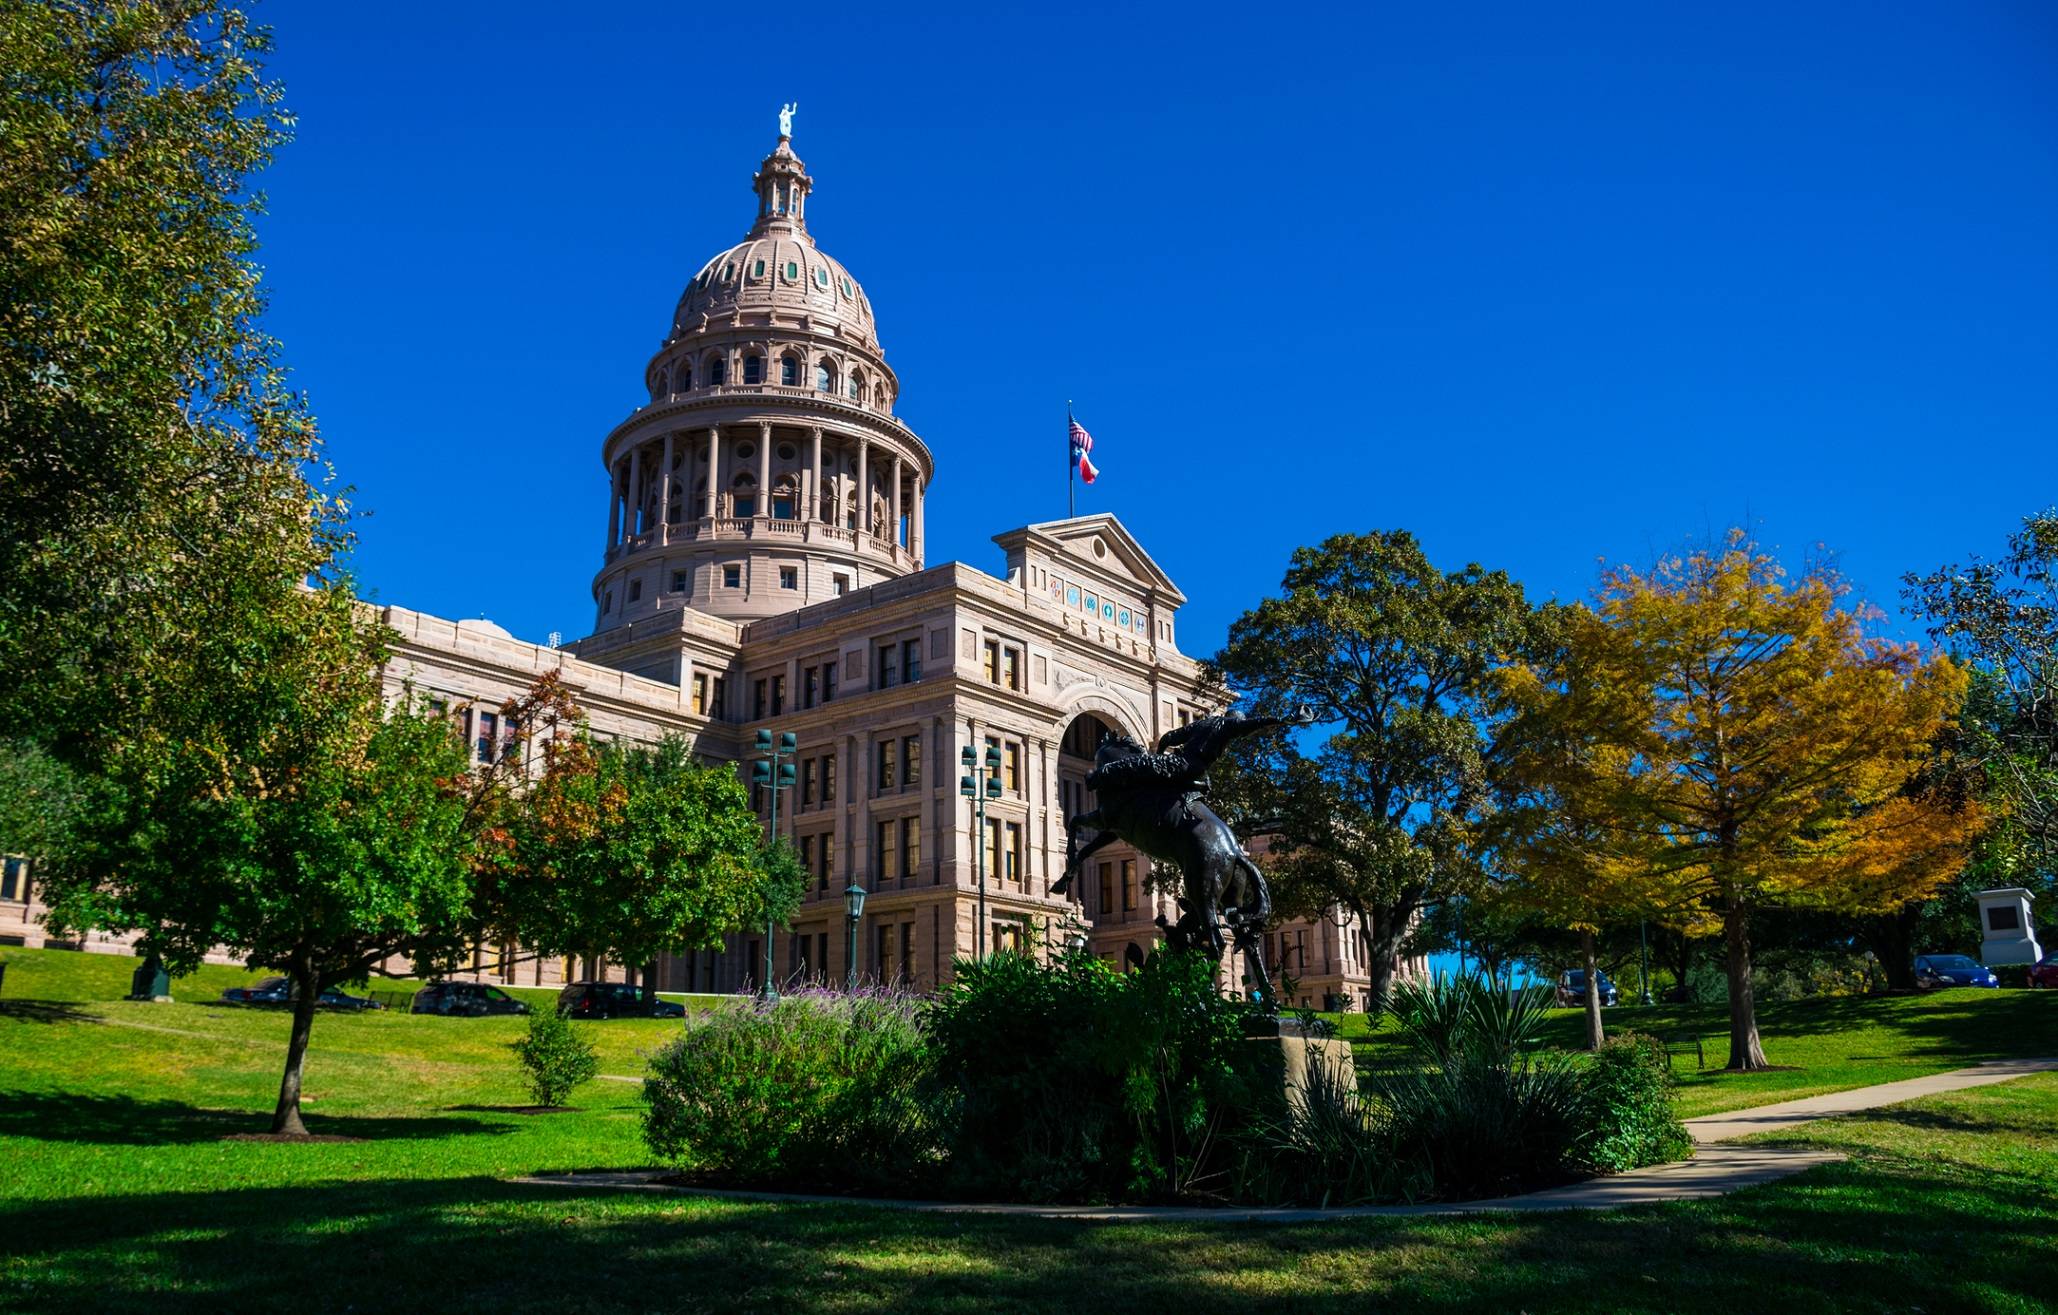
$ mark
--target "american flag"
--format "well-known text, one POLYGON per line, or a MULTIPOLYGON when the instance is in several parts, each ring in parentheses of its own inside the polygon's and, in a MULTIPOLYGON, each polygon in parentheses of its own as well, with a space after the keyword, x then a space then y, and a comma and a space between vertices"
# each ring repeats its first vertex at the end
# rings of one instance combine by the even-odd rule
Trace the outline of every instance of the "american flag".
POLYGON ((1094 443, 1091 435, 1075 420, 1069 420, 1070 461, 1076 466, 1083 481, 1088 484, 1095 483, 1098 472, 1088 457, 1094 443))

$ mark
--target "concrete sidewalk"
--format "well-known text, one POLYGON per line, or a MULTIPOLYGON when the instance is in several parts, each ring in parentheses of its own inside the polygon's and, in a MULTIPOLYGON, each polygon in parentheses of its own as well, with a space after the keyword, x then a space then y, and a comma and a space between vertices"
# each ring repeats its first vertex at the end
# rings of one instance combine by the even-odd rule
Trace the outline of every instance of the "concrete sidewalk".
POLYGON ((1836 1153, 1798 1147, 1725 1144, 1737 1137, 1792 1128, 1820 1118, 1878 1108, 1929 1095, 1991 1084, 2038 1072, 2058 1071, 2058 1059, 1994 1061, 1955 1071, 1685 1120, 1698 1149, 1692 1160, 1659 1165, 1520 1196, 1465 1202, 1313 1209, 1053 1206, 901 1200, 684 1187, 661 1181, 670 1175, 662 1170, 543 1174, 514 1179, 521 1184, 566 1188, 627 1190, 770 1202, 851 1205, 930 1212, 1095 1221, 1216 1222, 1314 1222, 1363 1217, 1393 1217, 1608 1208, 1702 1199, 1777 1180, 1844 1157, 1836 1153))

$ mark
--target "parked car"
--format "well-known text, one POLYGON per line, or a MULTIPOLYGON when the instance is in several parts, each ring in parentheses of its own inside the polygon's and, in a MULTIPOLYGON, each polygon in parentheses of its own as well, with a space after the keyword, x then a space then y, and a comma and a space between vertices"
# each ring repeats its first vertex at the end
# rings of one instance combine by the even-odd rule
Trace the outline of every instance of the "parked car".
POLYGON ((2058 989, 2058 951, 2054 951, 2030 967, 2027 974, 2027 983, 2029 987, 2039 989, 2058 989))
POLYGON ((1998 990, 1999 981, 1991 971, 1965 955, 1926 955, 1917 957, 1914 963, 1914 977, 1917 990, 1930 990, 1955 986, 1968 986, 1998 990))
MULTIPOLYGON (((221 998, 226 1003, 251 1006, 274 1007, 289 1007, 295 997, 293 983, 289 977, 274 976, 262 980, 253 986, 233 988, 224 991, 221 998)), ((384 1005, 367 997, 352 996, 333 986, 323 990, 316 1001, 319 1008, 355 1011, 382 1010, 384 1005)))
POLYGON ((642 988, 625 983, 607 983, 583 981, 564 986, 559 995, 557 1008, 560 1014, 579 1019, 603 1019, 637 1017, 684 1018, 685 1008, 679 1003, 657 999, 646 1003, 642 988))
POLYGON ((460 982, 437 982, 424 987, 412 998, 411 1013, 461 1017, 529 1014, 532 1008, 500 988, 482 983, 460 982))
MULTIPOLYGON (((1584 1006, 1586 1002, 1586 974, 1584 969, 1572 969, 1561 973, 1556 989, 1557 1003, 1563 1007, 1584 1006)), ((1614 983, 1604 972, 1597 973, 1601 1003, 1605 1008, 1619 1004, 1619 993, 1614 983)))

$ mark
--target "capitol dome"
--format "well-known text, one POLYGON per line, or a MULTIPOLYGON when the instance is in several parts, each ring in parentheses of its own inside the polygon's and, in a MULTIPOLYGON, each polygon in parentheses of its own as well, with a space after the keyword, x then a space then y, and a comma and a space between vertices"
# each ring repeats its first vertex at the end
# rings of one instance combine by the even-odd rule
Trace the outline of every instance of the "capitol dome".
POLYGON ((597 633, 679 610, 746 622, 773 616, 922 568, 925 495, 936 470, 928 447, 894 415, 899 380, 884 359, 869 298, 847 268, 818 249, 806 225, 812 181, 784 131, 751 179, 758 211, 745 238, 701 264, 677 303, 669 333, 643 369, 648 399, 603 439, 601 456, 609 478, 606 554, 593 582, 597 633))

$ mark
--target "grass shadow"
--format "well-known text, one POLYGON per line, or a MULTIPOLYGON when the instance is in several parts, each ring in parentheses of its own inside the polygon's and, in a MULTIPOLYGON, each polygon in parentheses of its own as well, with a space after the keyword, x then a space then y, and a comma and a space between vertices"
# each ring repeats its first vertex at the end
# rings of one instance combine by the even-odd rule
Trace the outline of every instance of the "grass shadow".
MULTIPOLYGON (((264 1133, 269 1129, 270 1112, 209 1109, 169 1100, 142 1100, 126 1096, 0 1091, 0 1136, 44 1142, 139 1146, 189 1144, 218 1140, 232 1134, 264 1133)), ((504 1124, 475 1119, 444 1117, 380 1117, 327 1115, 308 1111, 303 1116, 310 1133, 367 1140, 444 1138, 481 1135, 504 1135, 514 1130, 504 1124)))
POLYGON ((58 1024, 73 1023, 96 1024, 104 1020, 77 1004, 53 1000, 29 999, 0 1000, 0 1019, 43 1024, 58 1024))

